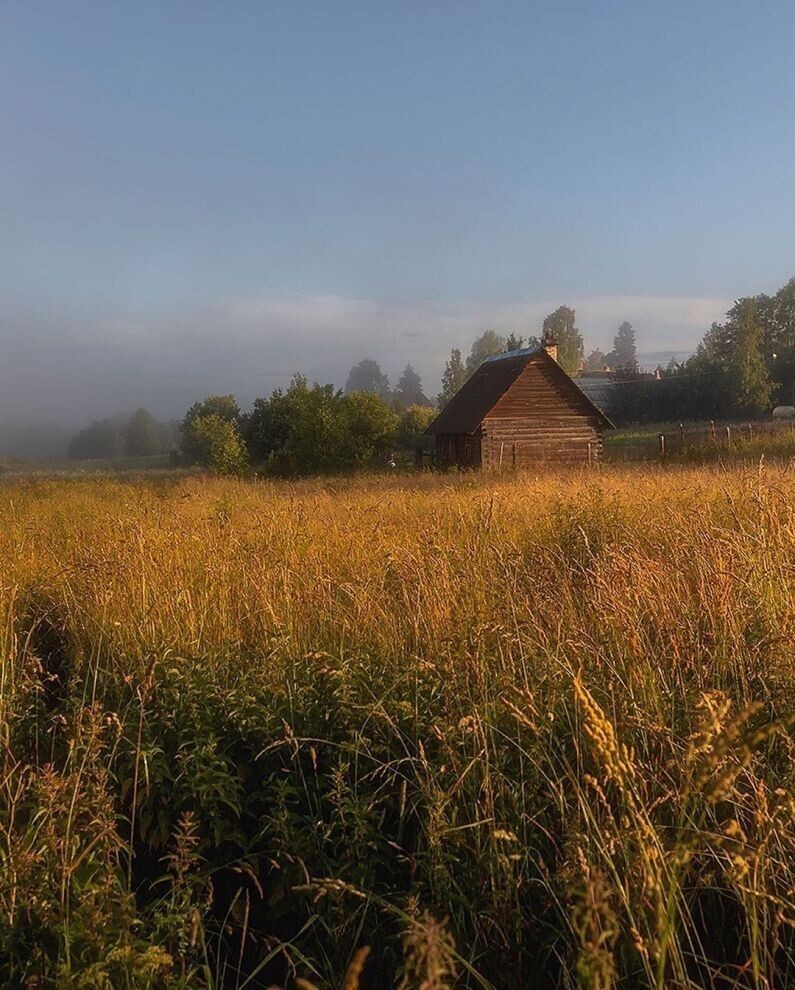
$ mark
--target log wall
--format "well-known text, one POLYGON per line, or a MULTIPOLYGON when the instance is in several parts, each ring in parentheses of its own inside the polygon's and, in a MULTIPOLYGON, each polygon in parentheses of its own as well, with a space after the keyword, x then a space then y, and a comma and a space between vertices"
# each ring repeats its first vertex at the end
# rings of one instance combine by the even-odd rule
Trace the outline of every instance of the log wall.
POLYGON ((528 466, 540 463, 576 464, 598 459, 602 451, 602 430, 600 421, 586 401, 573 392, 555 371, 540 360, 532 360, 484 419, 482 426, 481 461, 484 467, 528 466))
POLYGON ((458 465, 462 467, 481 467, 481 430, 474 435, 458 434, 439 434, 436 438, 436 446, 437 462, 441 465, 458 465))

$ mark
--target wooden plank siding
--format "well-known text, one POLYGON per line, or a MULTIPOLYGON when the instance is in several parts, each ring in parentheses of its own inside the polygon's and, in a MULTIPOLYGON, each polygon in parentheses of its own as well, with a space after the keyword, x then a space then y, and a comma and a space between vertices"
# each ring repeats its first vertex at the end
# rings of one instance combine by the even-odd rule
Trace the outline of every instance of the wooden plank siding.
POLYGON ((595 423, 589 423, 582 417, 571 417, 568 422, 562 419, 553 427, 545 428, 528 423, 526 419, 503 419, 485 420, 481 459, 483 468, 507 467, 517 467, 552 463, 567 464, 586 463, 599 459, 602 452, 602 439, 595 423))
POLYGON ((598 459, 602 450, 601 424, 587 402, 581 399, 548 364, 539 358, 531 360, 485 418, 482 425, 481 462, 484 467, 521 467, 539 463, 576 464, 598 459))
POLYGON ((603 411, 584 393, 559 365, 549 350, 540 348, 517 351, 488 359, 459 390, 425 431, 436 436, 437 462, 444 466, 457 465, 462 468, 507 468, 547 464, 581 464, 598 460, 602 452, 602 434, 613 425, 603 411))

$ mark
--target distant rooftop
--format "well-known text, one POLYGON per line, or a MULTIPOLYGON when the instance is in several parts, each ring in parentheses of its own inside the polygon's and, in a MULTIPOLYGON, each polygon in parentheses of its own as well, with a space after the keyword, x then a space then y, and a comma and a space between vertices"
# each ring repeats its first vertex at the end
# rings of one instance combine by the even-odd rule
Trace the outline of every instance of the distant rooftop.
POLYGON ((611 393, 615 386, 613 381, 602 374, 594 374, 584 373, 575 377, 573 381, 592 403, 605 413, 609 412, 611 405, 611 393))

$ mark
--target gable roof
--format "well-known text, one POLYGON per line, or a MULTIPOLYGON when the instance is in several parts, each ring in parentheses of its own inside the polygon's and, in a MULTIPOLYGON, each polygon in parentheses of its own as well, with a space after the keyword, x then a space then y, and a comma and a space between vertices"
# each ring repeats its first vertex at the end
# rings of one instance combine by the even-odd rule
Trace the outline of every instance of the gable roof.
POLYGON ((539 356, 553 368, 561 381, 610 429, 614 426, 605 413, 576 383, 548 353, 543 346, 504 353, 488 358, 459 390, 426 429, 427 434, 473 434, 496 404, 533 358, 539 356))

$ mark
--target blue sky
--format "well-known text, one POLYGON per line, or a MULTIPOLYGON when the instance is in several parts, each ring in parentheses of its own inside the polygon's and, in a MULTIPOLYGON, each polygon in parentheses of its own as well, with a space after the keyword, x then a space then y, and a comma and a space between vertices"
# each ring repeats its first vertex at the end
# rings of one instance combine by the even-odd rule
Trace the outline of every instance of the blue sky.
POLYGON ((786 2, 621 3, 379 2, 3 2, 0 6, 0 136, 0 417, 38 390, 47 412, 99 413, 145 400, 165 413, 203 389, 265 394, 296 370, 339 382, 354 359, 375 356, 393 377, 411 359, 434 390, 446 353, 488 326, 534 332, 545 312, 564 301, 576 306, 587 344, 605 346, 624 317, 635 323, 641 351, 688 348, 737 295, 776 288, 794 273, 795 63, 791 55, 795 6, 786 2))

